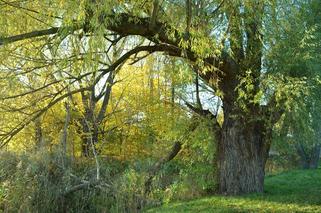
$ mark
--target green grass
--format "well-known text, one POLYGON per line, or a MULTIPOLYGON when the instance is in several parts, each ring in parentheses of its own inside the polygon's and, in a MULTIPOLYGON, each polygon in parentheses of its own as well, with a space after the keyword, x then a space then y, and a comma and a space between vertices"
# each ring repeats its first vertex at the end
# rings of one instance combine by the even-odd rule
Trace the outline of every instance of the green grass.
POLYGON ((185 202, 170 203, 161 207, 147 210, 148 213, 155 213, 196 212, 258 212, 321 212, 321 169, 316 170, 299 170, 283 173, 273 176, 266 177, 265 182, 265 194, 253 194, 245 196, 226 197, 224 196, 213 196, 185 202))

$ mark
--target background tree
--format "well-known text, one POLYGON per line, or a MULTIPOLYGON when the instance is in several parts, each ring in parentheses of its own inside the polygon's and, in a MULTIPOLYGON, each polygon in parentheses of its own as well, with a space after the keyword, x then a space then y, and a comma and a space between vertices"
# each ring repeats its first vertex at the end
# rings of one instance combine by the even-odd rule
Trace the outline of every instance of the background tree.
MULTIPOLYGON (((269 50, 267 64, 270 68, 269 72, 274 73, 279 72, 287 76, 287 81, 283 85, 295 84, 297 88, 301 87, 299 93, 294 101, 289 101, 286 107, 286 112, 283 119, 283 123, 280 137, 286 142, 288 140, 300 158, 301 168, 317 168, 320 153, 319 130, 320 108, 319 110, 320 92, 320 86, 319 79, 321 63, 320 52, 321 47, 320 38, 321 24, 316 20, 320 18, 320 5, 315 1, 299 3, 300 7, 294 8, 291 13, 287 13, 288 18, 284 20, 280 23, 284 26, 282 31, 278 28, 272 30, 275 36, 271 36, 271 43, 275 46, 269 50)), ((292 91, 298 90, 291 88, 292 91)), ((288 8, 283 9, 288 11, 288 8)))

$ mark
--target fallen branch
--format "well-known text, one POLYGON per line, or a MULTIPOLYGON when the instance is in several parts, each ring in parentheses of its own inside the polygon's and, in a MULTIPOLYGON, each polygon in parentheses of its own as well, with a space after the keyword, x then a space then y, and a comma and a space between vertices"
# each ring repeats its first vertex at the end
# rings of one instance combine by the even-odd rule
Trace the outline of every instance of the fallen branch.
POLYGON ((86 181, 82 181, 84 182, 80 184, 72 187, 66 190, 63 194, 64 198, 65 197, 77 191, 85 189, 92 188, 96 186, 101 182, 97 181, 92 181, 94 182, 86 181))
POLYGON ((145 182, 145 195, 149 194, 151 190, 152 181, 153 179, 166 163, 174 159, 181 150, 184 143, 189 137, 191 134, 197 127, 199 123, 197 122, 192 122, 191 124, 183 135, 179 140, 175 142, 171 149, 171 150, 167 155, 157 162, 152 166, 148 173, 147 178, 145 182))

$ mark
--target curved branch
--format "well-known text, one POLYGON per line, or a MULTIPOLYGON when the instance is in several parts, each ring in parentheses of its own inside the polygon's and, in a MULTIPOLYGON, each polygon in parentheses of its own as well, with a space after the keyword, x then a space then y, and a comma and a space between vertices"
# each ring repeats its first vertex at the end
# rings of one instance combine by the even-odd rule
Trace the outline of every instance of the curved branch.
MULTIPOLYGON (((155 26, 156 24, 157 28, 150 28, 149 26, 151 21, 151 17, 143 18, 139 17, 130 15, 126 13, 122 13, 118 14, 101 14, 100 19, 101 23, 105 23, 106 30, 109 30, 115 32, 121 36, 138 35, 150 40, 157 44, 165 44, 177 50, 168 52, 169 55, 174 56, 183 57, 193 62, 197 60, 198 56, 190 47, 184 49, 180 47, 181 40, 184 40, 183 34, 176 29, 172 27, 167 23, 156 21, 155 26), (169 34, 174 35, 169 37, 169 34)), ((62 31, 66 31, 72 32, 76 30, 82 29, 89 24, 84 24, 84 26, 75 26, 70 28, 56 27, 44 30, 35 31, 14 36, 4 38, 0 38, 0 46, 6 44, 27 39, 34 38, 42 36, 55 34, 62 31)), ((203 59, 204 63, 208 65, 214 66, 220 70, 226 66, 220 64, 220 62, 231 64, 235 64, 234 60, 227 54, 223 52, 222 56, 218 57, 211 56, 203 59)), ((201 76, 204 80, 209 81, 212 76, 207 74, 201 76)), ((169 50, 166 47, 165 50, 169 50)), ((189 39, 193 39, 192 37, 189 39)), ((227 66, 229 67, 233 65, 227 66)))

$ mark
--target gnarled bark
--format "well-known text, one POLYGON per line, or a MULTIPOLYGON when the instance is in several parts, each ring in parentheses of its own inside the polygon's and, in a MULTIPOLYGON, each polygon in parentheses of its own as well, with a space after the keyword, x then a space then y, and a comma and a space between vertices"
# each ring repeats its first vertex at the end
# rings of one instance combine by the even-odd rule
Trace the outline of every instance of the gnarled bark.
POLYGON ((267 155, 265 148, 266 144, 263 127, 261 126, 260 122, 255 122, 252 124, 247 124, 238 119, 228 118, 224 121, 221 133, 221 137, 218 143, 218 153, 219 189, 220 193, 231 195, 254 192, 263 192, 264 174, 264 168, 267 155))

